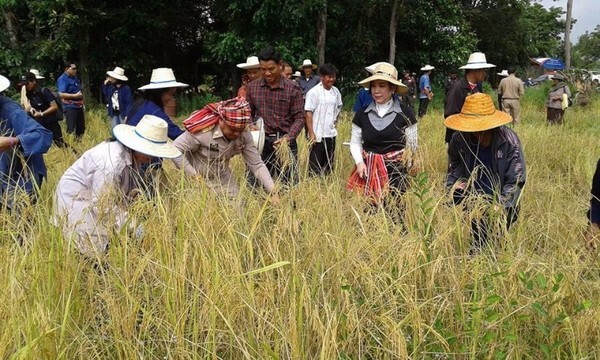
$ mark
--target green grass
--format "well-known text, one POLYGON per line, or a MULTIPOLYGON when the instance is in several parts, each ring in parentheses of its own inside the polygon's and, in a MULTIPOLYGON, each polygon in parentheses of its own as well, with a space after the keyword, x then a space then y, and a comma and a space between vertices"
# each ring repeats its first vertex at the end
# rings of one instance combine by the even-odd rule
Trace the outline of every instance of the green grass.
MULTIPOLYGON (((63 171, 76 159, 73 154, 53 147, 46 158, 50 176, 42 188, 40 202, 17 220, 4 214, 0 259, 0 357, 14 359, 183 359, 404 359, 483 359, 600 358, 599 260, 585 252, 582 238, 593 170, 600 153, 600 104, 597 100, 592 107, 569 109, 564 127, 547 127, 543 105, 527 103, 517 132, 523 143, 528 169, 528 182, 523 194, 521 216, 507 237, 479 255, 468 259, 470 215, 450 206, 443 188, 446 164, 441 108, 437 102, 419 126, 423 170, 406 196, 406 224, 396 225, 384 213, 366 214, 364 201, 346 192, 344 186, 353 164, 348 150, 341 143, 349 138, 351 113, 342 114, 335 172, 327 179, 306 178, 307 147, 303 140, 300 145, 301 185, 282 196, 281 205, 273 209, 263 197, 243 188, 240 207, 213 196, 203 182, 185 178, 169 163, 164 164, 169 186, 154 203, 136 202, 131 213, 145 224, 145 237, 133 240, 124 233, 114 235, 106 258, 107 270, 98 274, 49 222, 54 188, 63 171), (16 231, 24 235, 24 246, 14 242, 16 231)), ((88 133, 75 147, 84 151, 108 136, 108 120, 101 111, 87 113, 88 133)), ((234 163, 235 172, 241 176, 243 167, 239 158, 234 163)))

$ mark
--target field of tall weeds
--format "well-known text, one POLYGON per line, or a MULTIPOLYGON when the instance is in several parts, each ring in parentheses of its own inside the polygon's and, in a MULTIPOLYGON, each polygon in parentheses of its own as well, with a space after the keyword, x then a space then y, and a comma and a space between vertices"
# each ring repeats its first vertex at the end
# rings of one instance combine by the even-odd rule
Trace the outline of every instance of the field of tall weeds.
MULTIPOLYGON (((308 149, 304 139, 300 140, 300 184, 282 193, 280 205, 272 207, 265 194, 245 187, 241 158, 233 164, 243 188, 239 199, 216 198, 200 180, 187 178, 169 162, 164 163, 165 187, 157 198, 134 203, 130 214, 145 227, 139 239, 124 231, 113 235, 103 267, 95 267, 49 222, 54 188, 63 171, 77 159, 73 152, 53 147, 46 157, 49 173, 36 206, 27 209, 19 219, 3 213, 0 260, 0 357, 14 359, 389 359, 600 359, 600 261, 585 250, 583 240, 592 174, 600 152, 600 104, 567 110, 565 126, 546 126, 543 104, 531 102, 529 94, 524 104, 522 123, 514 127, 523 143, 529 177, 522 196, 520 217, 506 236, 496 239, 489 248, 474 256, 468 256, 470 219, 477 214, 453 206, 443 187, 447 159, 441 108, 435 106, 419 124, 421 171, 401 200, 405 205, 403 222, 382 211, 373 211, 366 202, 345 190, 345 182, 352 168, 352 158, 342 142, 349 140, 352 113, 341 114, 335 169, 331 177, 315 178, 307 176, 308 149)), ((108 119, 101 110, 86 112, 88 131, 80 142, 69 140, 80 153, 109 137, 108 119)))

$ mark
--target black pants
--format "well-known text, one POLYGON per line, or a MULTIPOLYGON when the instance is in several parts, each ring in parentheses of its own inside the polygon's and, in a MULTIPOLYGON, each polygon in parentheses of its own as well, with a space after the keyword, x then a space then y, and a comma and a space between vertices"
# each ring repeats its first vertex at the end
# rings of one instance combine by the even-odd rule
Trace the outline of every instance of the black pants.
POLYGON ((64 112, 66 120, 67 126, 67 133, 75 133, 76 137, 79 137, 84 134, 85 130, 85 124, 83 107, 81 108, 64 108, 64 112))
POLYGON ((427 112, 428 105, 430 101, 428 98, 420 98, 419 101, 419 105, 418 116, 421 117, 425 116, 427 112))
POLYGON ((556 124, 561 125, 563 122, 564 110, 560 109, 550 108, 548 106, 547 111, 547 122, 552 125, 552 124, 556 124))
POLYGON ((311 174, 316 175, 326 175, 332 172, 334 157, 336 138, 332 137, 333 138, 322 138, 321 142, 317 142, 312 145, 309 157, 309 167, 311 174))
MULTIPOLYGON (((508 231, 513 223, 517 220, 518 214, 518 209, 509 208, 505 211, 506 217, 506 224, 505 222, 506 229, 503 229, 502 224, 498 219, 493 219, 492 210, 486 211, 481 218, 472 220, 471 225, 471 234, 473 238, 473 243, 471 248, 471 252, 476 252, 480 250, 488 244, 490 237, 495 236, 503 236, 504 230, 508 231)), ((497 217, 500 214, 496 214, 497 217)))
POLYGON ((43 127, 51 131, 53 136, 53 141, 56 146, 61 147, 65 147, 67 146, 63 139, 62 130, 58 121, 56 118, 42 118, 37 120, 43 127))
POLYGON ((277 157, 276 150, 273 144, 278 138, 274 136, 266 136, 262 154, 261 156, 274 181, 280 180, 287 185, 294 185, 298 183, 298 175, 297 166, 298 152, 296 140, 292 140, 288 142, 291 153, 291 158, 288 165, 284 168, 282 162, 277 157))

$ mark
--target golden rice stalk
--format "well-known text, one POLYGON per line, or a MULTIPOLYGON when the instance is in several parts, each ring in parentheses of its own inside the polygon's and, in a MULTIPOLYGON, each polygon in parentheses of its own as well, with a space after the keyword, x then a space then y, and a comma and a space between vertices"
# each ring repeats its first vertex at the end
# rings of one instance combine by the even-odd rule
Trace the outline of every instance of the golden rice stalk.
POLYGON ((291 165, 292 161, 292 155, 291 150, 287 141, 281 141, 276 147, 275 152, 282 171, 284 171, 291 165))

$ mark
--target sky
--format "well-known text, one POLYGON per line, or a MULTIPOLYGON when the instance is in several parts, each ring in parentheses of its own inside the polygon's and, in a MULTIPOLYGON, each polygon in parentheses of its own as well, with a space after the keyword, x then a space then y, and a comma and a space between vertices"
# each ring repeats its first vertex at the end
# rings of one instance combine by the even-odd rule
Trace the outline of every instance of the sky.
MULTIPOLYGON (((600 5, 600 0, 573 0, 573 10, 572 17, 578 21, 573 25, 571 35, 571 42, 575 44, 578 40, 579 36, 583 35, 587 31, 591 33, 600 22, 600 15, 598 9, 600 5)), ((567 0, 542 0, 538 2, 546 8, 555 7, 561 7, 566 12, 567 0)))

